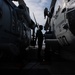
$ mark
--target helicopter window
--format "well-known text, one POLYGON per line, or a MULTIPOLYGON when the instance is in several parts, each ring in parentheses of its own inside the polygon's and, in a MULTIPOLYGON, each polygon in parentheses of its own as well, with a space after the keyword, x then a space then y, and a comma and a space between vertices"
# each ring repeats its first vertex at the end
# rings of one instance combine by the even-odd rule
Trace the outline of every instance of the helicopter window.
POLYGON ((59 6, 56 12, 56 14, 59 13, 60 9, 60 6, 59 6))
POLYGON ((63 0, 57 0, 57 1, 55 5, 54 14, 55 16, 58 12, 62 11, 61 10, 65 5, 65 1, 63 0))
POLYGON ((65 7, 62 11, 62 13, 66 11, 66 9, 65 7))

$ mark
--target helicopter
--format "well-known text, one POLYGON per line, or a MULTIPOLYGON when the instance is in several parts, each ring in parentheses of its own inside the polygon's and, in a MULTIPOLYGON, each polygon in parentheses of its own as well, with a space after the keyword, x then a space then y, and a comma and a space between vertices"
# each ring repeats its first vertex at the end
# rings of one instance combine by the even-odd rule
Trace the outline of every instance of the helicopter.
POLYGON ((27 6, 23 0, 20 1, 22 2, 17 2, 20 4, 17 6, 12 2, 15 1, 19 1, 17 0, 0 0, 0 60, 4 60, 5 62, 5 58, 7 60, 12 60, 10 61, 14 60, 19 59, 19 60, 24 58, 25 53, 25 49, 28 47, 29 47, 31 40, 31 29, 33 29, 34 25, 34 23, 30 16, 29 11, 29 7, 27 7, 27 6))
POLYGON ((52 0, 49 11, 48 12, 48 8, 45 8, 44 13, 45 18, 47 15, 47 20, 45 26, 46 31, 47 29, 51 29, 49 30, 53 32, 52 33, 48 35, 47 39, 46 40, 46 44, 49 44, 53 51, 56 52, 61 56, 66 59, 71 60, 75 60, 75 25, 74 27, 75 21, 75 13, 74 15, 75 11, 75 0, 61 0, 63 1, 59 0, 52 0))

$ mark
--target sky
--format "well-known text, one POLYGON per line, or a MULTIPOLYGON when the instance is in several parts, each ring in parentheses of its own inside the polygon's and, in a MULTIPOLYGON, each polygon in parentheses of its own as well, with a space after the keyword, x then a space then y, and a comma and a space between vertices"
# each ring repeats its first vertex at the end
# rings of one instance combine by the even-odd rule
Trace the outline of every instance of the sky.
POLYGON ((44 9, 46 6, 49 10, 50 4, 50 0, 24 0, 29 8, 30 10, 30 14, 32 19, 34 20, 33 14, 33 12, 37 21, 37 23, 42 24, 40 25, 44 25, 45 24, 44 13, 44 9))
MULTIPOLYGON (((51 0, 24 0, 24 1, 29 8, 30 12, 30 15, 33 21, 35 21, 33 16, 33 12, 34 13, 37 23, 43 25, 45 24, 46 19, 44 19, 44 10, 46 6, 49 10, 51 0)), ((16 4, 17 6, 17 3, 16 4)))

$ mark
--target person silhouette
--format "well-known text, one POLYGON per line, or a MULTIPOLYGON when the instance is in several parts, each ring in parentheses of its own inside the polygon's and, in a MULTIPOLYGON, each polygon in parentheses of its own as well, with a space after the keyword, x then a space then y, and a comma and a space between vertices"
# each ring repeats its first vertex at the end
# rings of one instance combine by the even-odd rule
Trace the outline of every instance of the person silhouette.
POLYGON ((36 33, 36 41, 38 38, 38 60, 41 60, 41 53, 43 41, 43 35, 42 31, 43 27, 44 26, 40 25, 39 28, 36 33))

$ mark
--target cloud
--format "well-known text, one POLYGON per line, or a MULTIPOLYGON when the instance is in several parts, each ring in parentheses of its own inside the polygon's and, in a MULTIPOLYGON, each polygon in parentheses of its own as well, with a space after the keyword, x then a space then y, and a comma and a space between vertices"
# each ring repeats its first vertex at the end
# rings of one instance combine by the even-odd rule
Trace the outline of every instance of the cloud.
MULTIPOLYGON (((33 13, 35 14, 36 19, 39 24, 44 25, 45 24, 44 13, 44 8, 47 7, 48 7, 49 10, 51 0, 24 0, 27 6, 29 7, 30 13, 31 18, 34 20, 33 13)), ((17 5, 18 5, 17 1, 16 4, 17 5)))
POLYGON ((30 10, 30 14, 32 19, 34 20, 33 13, 35 14, 36 19, 38 23, 44 25, 45 24, 44 15, 44 8, 47 7, 49 8, 50 6, 50 0, 25 0, 26 3, 30 10))

